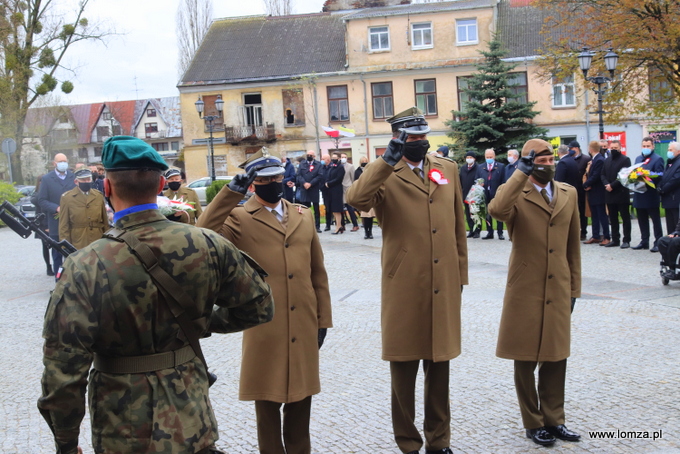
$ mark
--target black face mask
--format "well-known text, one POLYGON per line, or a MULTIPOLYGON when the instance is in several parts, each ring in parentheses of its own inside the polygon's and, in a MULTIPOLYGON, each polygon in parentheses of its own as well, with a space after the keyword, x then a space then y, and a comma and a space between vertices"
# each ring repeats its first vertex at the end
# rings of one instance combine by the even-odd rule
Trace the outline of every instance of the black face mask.
POLYGON ((361 163, 360 165, 361 167, 365 167, 367 163, 361 163))
POLYGON ((181 184, 181 182, 174 181, 172 182, 168 182, 168 186, 171 190, 176 191, 180 188, 181 184))
POLYGON ((406 142, 404 145, 404 156, 410 161, 415 162, 419 162, 423 160, 429 149, 430 145, 428 140, 419 140, 417 141, 406 142))
POLYGON ((279 201, 283 196, 284 189, 283 182, 273 182, 263 185, 254 185, 256 195, 266 202, 274 204, 279 202, 279 201))
POLYGON ((610 150, 612 155, 615 156, 617 156, 622 152, 619 150, 612 149, 610 150))
POLYGON ((307 161, 312 162, 314 159, 314 157, 310 155, 307 155, 307 161))
POLYGON ((105 175, 103 174, 101 174, 97 176, 98 179, 103 180, 105 177, 105 175))
POLYGON ((79 182, 78 184, 81 191, 84 192, 88 192, 91 190, 92 184, 91 182, 79 182))
POLYGON ((337 164, 338 163, 338 159, 333 159, 330 161, 334 164, 337 164))

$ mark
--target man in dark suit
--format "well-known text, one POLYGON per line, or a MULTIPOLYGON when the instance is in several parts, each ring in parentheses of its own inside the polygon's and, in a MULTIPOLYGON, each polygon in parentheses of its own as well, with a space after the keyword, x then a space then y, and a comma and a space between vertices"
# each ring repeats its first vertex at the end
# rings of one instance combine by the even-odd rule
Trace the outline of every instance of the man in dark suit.
POLYGON ((605 159, 601 176, 601 180, 605 189, 605 201, 609 215, 611 230, 612 241, 604 247, 614 247, 619 246, 623 249, 629 248, 631 239, 630 196, 629 191, 618 179, 618 173, 623 168, 632 166, 629 158, 621 153, 621 143, 617 140, 613 140, 610 145, 610 156, 605 159), (623 234, 622 243, 619 230, 619 214, 623 224, 623 234))
POLYGON ((680 144, 677 142, 671 142, 668 147, 666 168, 658 186, 659 193, 661 194, 661 202, 666 214, 666 218, 667 234, 671 234, 675 229, 676 224, 678 224, 680 207, 680 144))
POLYGON ((331 210, 329 210, 331 197, 330 193, 330 189, 326 187, 325 183, 328 181, 329 177, 331 158, 330 154, 323 154, 322 157, 322 170, 321 168, 322 179, 320 185, 320 191, 323 198, 325 209, 326 226, 324 231, 330 231, 333 220, 333 214, 331 210))
POLYGON ((559 160, 556 165, 555 175, 554 179, 559 182, 563 182, 575 187, 577 186, 579 177, 578 176, 578 167, 572 156, 568 154, 569 150, 567 146, 561 144, 558 148, 558 154, 559 160))
MULTIPOLYGON (((485 150, 485 163, 479 166, 477 170, 476 178, 482 178, 484 181, 485 194, 487 206, 495 196, 497 188, 504 182, 504 165, 495 161, 495 152, 492 148, 485 150)), ((482 239, 493 239, 493 232, 492 217, 487 214, 487 235, 482 239)), ((497 225, 498 238, 504 241, 503 230, 503 223, 498 220, 497 225)))
POLYGON ((323 177, 321 170, 321 163, 316 158, 316 152, 313 150, 307 150, 306 160, 300 163, 297 175, 297 185, 300 189, 298 202, 307 207, 313 206, 314 210, 315 223, 317 232, 321 234, 320 223, 319 192, 323 177))
POLYGON ((592 159, 586 175, 586 180, 583 184, 591 211, 592 223, 592 237, 584 243, 591 244, 598 243, 606 246, 611 240, 605 204, 605 190, 601 180, 601 176, 604 163, 604 151, 602 150, 598 141, 591 141, 589 144, 589 153, 592 159))
MULTIPOLYGON (((465 156, 466 160, 466 164, 460 167, 459 173, 461 184, 463 201, 466 197, 474 183, 476 178, 477 170, 479 166, 476 162, 476 153, 473 151, 468 151, 465 156)), ((476 230, 474 227, 474 222, 471 217, 469 205, 465 202, 464 204, 466 219, 469 227, 469 231, 467 235, 468 238, 480 238, 480 226, 476 230)))
POLYGON ((284 177, 283 181, 284 187, 284 199, 292 203, 294 202, 294 195, 295 191, 294 189, 296 177, 296 171, 294 166, 289 158, 284 158, 285 163, 284 166, 284 177))
POLYGON ((518 150, 514 149, 509 149, 507 155, 508 163, 505 167, 504 176, 504 183, 510 178, 512 174, 517 168, 519 158, 519 154, 518 150))
POLYGON ((580 220, 581 236, 581 240, 585 240, 587 236, 587 231, 588 219, 586 215, 586 198, 583 183, 583 178, 585 174, 587 166, 591 159, 589 155, 584 155, 581 150, 580 144, 575 140, 569 143, 570 152, 574 151, 573 158, 576 162, 578 169, 578 181, 575 186, 577 190, 580 220))
MULTIPOLYGON (((656 244, 657 240, 663 236, 660 215, 660 198, 659 193, 656 187, 647 186, 645 192, 641 193, 635 192, 633 196, 633 205, 636 210, 641 236, 641 242, 631 249, 637 250, 648 249, 652 252, 659 252, 656 244), (650 250, 649 243, 650 231, 649 225, 649 218, 651 218, 653 225, 655 240, 650 250)), ((635 163, 643 163, 642 168, 650 171, 652 182, 657 185, 661 177, 664 167, 663 159, 658 155, 654 153, 654 140, 650 137, 645 137, 642 141, 642 154, 636 158, 635 163)))
MULTIPOLYGON (((55 241, 59 241, 59 221, 57 216, 60 210, 61 195, 75 187, 75 175, 68 170, 68 159, 64 154, 59 153, 55 155, 53 164, 55 168, 54 172, 50 172, 42 177, 38 198, 38 202, 42 211, 47 218, 49 234, 55 241)), ((58 277, 58 272, 63 262, 63 258, 60 253, 52 249, 53 266, 54 274, 58 277)))

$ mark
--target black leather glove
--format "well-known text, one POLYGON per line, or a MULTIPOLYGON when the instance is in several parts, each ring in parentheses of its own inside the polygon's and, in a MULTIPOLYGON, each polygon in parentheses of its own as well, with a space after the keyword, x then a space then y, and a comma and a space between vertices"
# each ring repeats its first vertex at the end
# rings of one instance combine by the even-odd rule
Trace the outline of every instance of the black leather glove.
POLYGON ((518 163, 517 170, 519 170, 525 174, 530 176, 533 171, 534 167, 535 150, 531 150, 528 156, 524 156, 520 158, 518 163))
POLYGON ((232 191, 241 193, 245 195, 249 187, 255 179, 256 175, 256 171, 253 167, 249 172, 239 174, 233 177, 233 179, 229 182, 228 186, 232 191))
POLYGON ((327 332, 327 328, 322 328, 318 329, 318 343, 319 349, 321 348, 324 342, 327 332))
POLYGON ((574 307, 576 302, 576 298, 572 297, 571 300, 571 313, 573 313, 574 307))
POLYGON ((408 136, 406 132, 402 131, 398 139, 393 139, 389 142, 387 147, 382 157, 388 165, 394 166, 400 161, 403 155, 404 146, 407 136, 408 136))

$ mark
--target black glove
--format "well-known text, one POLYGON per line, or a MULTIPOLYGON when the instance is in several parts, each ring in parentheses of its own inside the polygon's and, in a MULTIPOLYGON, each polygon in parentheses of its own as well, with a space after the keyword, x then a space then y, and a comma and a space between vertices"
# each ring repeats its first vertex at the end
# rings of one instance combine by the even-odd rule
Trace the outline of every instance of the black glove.
POLYGON ((533 172, 534 166, 535 151, 532 149, 528 156, 524 156, 520 158, 518 163, 517 170, 519 170, 525 174, 529 175, 533 172))
POLYGON ((246 173, 242 173, 235 176, 233 178, 228 185, 229 189, 235 192, 238 192, 245 195, 249 187, 255 179, 256 175, 256 171, 254 168, 246 173))
POLYGON ((571 313, 573 313, 574 308, 576 300, 576 298, 572 297, 571 300, 571 313))
POLYGON ((321 348, 324 342, 327 332, 327 328, 319 328, 318 331, 318 343, 319 349, 321 348))
POLYGON ((208 375, 209 387, 210 387, 216 382, 218 377, 213 373, 209 371, 208 370, 208 375))
POLYGON ((402 131, 398 139, 393 139, 389 142, 387 147, 382 157, 388 165, 394 166, 400 161, 403 155, 404 144, 408 135, 406 132, 402 131))

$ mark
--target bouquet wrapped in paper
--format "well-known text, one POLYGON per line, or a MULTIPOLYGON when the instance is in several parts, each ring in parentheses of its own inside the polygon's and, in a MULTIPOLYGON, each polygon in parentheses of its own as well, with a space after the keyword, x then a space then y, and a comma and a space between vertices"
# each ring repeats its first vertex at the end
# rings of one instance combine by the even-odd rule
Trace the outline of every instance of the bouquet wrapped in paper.
POLYGON ((161 213, 162 214, 167 217, 178 217, 177 215, 185 214, 188 221, 188 213, 195 210, 192 202, 185 202, 183 197, 177 198, 177 196, 173 197, 173 199, 163 196, 157 196, 157 204, 161 213))
POLYGON ((481 229, 486 223, 487 209, 484 188, 483 184, 484 180, 480 178, 475 180, 475 184, 471 188, 464 202, 469 205, 470 214, 474 223, 473 230, 481 229))
POLYGON ((643 193, 647 190, 647 187, 655 188, 655 184, 653 183, 652 176, 657 176, 657 173, 653 173, 646 169, 642 168, 643 163, 639 163, 629 167, 621 169, 618 174, 618 179, 622 184, 625 187, 634 192, 643 193))

